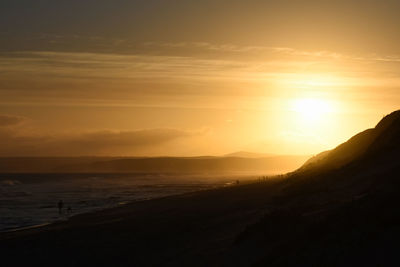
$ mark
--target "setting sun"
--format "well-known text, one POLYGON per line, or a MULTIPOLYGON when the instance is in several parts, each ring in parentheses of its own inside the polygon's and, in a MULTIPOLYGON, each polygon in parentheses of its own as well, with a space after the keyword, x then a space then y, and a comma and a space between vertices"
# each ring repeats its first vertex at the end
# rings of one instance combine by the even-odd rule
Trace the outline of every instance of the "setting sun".
POLYGON ((296 112, 301 120, 305 123, 310 124, 315 124, 321 121, 325 114, 332 111, 332 105, 327 101, 321 99, 306 98, 302 99, 298 99, 294 100, 292 106, 292 110, 296 112))

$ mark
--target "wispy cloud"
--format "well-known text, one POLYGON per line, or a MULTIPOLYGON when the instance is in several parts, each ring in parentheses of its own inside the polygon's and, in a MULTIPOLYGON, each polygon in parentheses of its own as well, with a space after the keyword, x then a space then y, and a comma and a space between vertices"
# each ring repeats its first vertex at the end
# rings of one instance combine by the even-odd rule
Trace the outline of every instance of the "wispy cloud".
MULTIPOLYGON (((364 55, 348 55, 327 51, 303 51, 298 49, 283 47, 243 46, 227 44, 215 44, 203 42, 183 42, 181 43, 144 43, 141 50, 135 54, 35 51, 4 53, 0 55, 0 103, 5 104, 42 103, 75 104, 146 106, 166 107, 175 106, 199 107, 210 106, 209 98, 214 96, 236 96, 263 97, 277 94, 283 90, 296 90, 298 85, 302 86, 316 83, 307 81, 308 77, 330 76, 335 83, 319 83, 322 90, 329 86, 343 91, 350 87, 400 87, 398 65, 400 58, 396 56, 364 55), (204 97, 202 105, 196 97, 204 97), (192 97, 192 101, 187 101, 184 96, 192 97), (63 101, 53 101, 58 98, 63 101)), ((116 40, 117 44, 126 45, 124 40, 116 40)))
POLYGON ((336 58, 340 58, 344 56, 343 54, 327 51, 310 51, 302 50, 286 47, 255 46, 242 46, 231 44, 214 44, 206 42, 189 42, 167 43, 149 42, 145 42, 144 45, 150 47, 155 47, 180 48, 201 49, 222 52, 247 53, 251 52, 254 53, 261 53, 265 55, 267 53, 272 53, 284 55, 301 56, 315 57, 336 58))
POLYGON ((221 70, 244 68, 248 65, 241 62, 226 60, 208 60, 189 57, 177 56, 128 55, 111 54, 81 53, 49 52, 23 52, 21 53, 13 53, 2 57, 0 64, 0 71, 7 73, 14 73, 16 72, 49 74, 93 78, 123 78, 127 79, 140 78, 155 78, 160 77, 167 78, 171 77, 192 78, 195 76, 221 76, 221 70))

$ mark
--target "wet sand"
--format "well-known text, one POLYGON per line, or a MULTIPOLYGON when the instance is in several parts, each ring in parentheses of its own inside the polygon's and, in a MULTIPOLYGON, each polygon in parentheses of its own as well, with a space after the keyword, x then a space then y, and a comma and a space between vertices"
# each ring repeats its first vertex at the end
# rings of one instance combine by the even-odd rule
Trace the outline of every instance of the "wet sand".
POLYGON ((72 217, 68 222, 61 222, 38 228, 0 234, 0 247, 12 264, 13 259, 24 262, 45 265, 54 264, 68 266, 76 264, 125 265, 192 265, 215 265, 223 260, 224 252, 234 241, 238 234, 244 230, 246 226, 256 221, 269 210, 273 197, 279 194, 275 185, 274 192, 265 192, 273 184, 250 184, 186 194, 133 203, 120 207, 72 217), (17 257, 23 251, 24 258, 17 257))

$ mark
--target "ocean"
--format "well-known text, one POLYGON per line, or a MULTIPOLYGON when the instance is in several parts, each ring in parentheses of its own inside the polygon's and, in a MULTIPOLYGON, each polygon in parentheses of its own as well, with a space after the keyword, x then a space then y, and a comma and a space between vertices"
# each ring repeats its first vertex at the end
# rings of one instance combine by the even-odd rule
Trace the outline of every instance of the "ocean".
POLYGON ((172 174, 136 173, 134 174, 0 174, 0 232, 9 231, 37 226, 67 219, 74 215, 117 206, 131 202, 196 191, 231 185, 238 178, 231 175, 180 174, 172 174), (60 215, 57 204, 61 199, 64 204, 60 215))

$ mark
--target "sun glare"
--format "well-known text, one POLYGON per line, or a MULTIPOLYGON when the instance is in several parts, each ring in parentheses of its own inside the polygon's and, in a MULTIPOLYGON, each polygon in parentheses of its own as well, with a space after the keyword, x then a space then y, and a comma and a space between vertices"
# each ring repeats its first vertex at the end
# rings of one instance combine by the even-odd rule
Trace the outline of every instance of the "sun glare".
POLYGON ((329 102, 322 99, 308 98, 304 98, 302 99, 298 99, 294 100, 292 106, 292 110, 296 112, 301 120, 305 123, 310 124, 316 124, 322 121, 326 114, 332 111, 332 106, 329 102))

